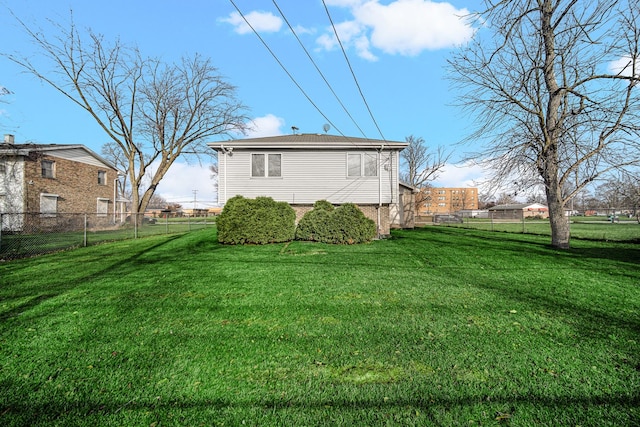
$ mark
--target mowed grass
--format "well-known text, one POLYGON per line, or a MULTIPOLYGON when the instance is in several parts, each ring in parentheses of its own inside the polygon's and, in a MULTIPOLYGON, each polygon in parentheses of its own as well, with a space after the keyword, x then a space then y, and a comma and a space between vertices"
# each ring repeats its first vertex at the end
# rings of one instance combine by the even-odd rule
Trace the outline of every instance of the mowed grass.
POLYGON ((626 426, 640 423, 640 245, 573 240, 571 251, 551 250, 547 237, 434 227, 394 233, 392 239, 350 247, 298 242, 263 246, 224 246, 217 244, 214 230, 112 243, 0 265, 0 426, 148 426, 251 425, 255 426, 398 425, 626 426))
MULTIPOLYGON (((623 218, 619 222, 611 223, 604 217, 571 217, 570 229, 572 238, 597 240, 614 241, 640 242, 640 224, 634 219, 623 218)), ((467 219, 461 224, 456 223, 448 224, 442 224, 445 226, 467 228, 490 231, 513 233, 520 233, 535 234, 551 236, 550 224, 548 220, 539 220, 511 221, 484 219, 467 219)))

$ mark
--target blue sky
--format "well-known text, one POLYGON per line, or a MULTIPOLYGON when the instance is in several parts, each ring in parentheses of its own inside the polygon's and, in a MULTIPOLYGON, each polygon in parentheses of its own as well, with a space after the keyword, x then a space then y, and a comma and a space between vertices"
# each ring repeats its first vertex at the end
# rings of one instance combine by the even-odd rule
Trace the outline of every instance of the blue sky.
MULTIPOLYGON (((452 0, 448 2, 417 0, 325 0, 371 114, 361 96, 342 52, 336 42, 323 2, 319 0, 279 0, 275 2, 337 94, 340 102, 335 98, 301 47, 272 0, 233 0, 306 94, 302 93, 240 16, 230 0, 112 0, 105 2, 86 0, 0 0, 0 51, 33 55, 37 50, 7 11, 9 7, 22 21, 47 30, 48 20, 63 24, 68 23, 71 9, 78 28, 89 28, 111 40, 137 45, 145 56, 157 56, 171 63, 184 55, 200 54, 211 59, 228 82, 236 86, 238 98, 246 105, 254 126, 250 136, 267 136, 290 133, 293 125, 303 133, 322 133, 324 124, 330 122, 332 134, 402 141, 409 135, 421 137, 432 147, 443 145, 453 151, 452 162, 459 161, 465 148, 456 145, 470 130, 467 120, 453 105, 455 95, 446 79, 446 62, 455 48, 473 37, 473 30, 461 17, 481 6, 478 0, 452 0), (341 101, 354 120, 339 106, 341 101)), ((24 72, 4 57, 0 57, 0 85, 12 91, 0 106, 0 134, 13 133, 17 142, 83 144, 98 152, 108 138, 86 113, 59 93, 24 72)), ((174 165, 157 190, 168 200, 191 208, 195 189, 199 207, 215 204, 216 196, 207 167, 179 162, 174 165)), ((480 168, 449 165, 436 184, 443 186, 468 186, 481 176, 480 168)))

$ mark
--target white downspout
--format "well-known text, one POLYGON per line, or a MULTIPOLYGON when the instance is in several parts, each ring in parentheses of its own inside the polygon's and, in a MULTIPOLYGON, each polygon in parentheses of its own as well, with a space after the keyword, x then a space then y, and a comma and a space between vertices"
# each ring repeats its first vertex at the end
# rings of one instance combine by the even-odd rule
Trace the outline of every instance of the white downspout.
POLYGON ((223 148, 223 160, 224 158, 223 167, 223 171, 224 179, 223 177, 224 197, 224 202, 226 205, 227 199, 227 155, 226 150, 225 152, 223 148))
POLYGON ((379 202, 377 212, 378 237, 379 239, 381 235, 381 218, 382 196, 382 157, 381 153, 384 148, 384 145, 381 145, 380 150, 378 150, 378 173, 379 189, 379 202))
MULTIPOLYGON (((233 150, 229 148, 225 148, 221 143, 220 148, 220 152, 222 155, 222 159, 223 163, 222 168, 223 180, 222 184, 223 188, 223 193, 224 205, 227 201, 227 158, 228 154, 233 150)), ((218 200, 218 204, 220 204, 220 200, 218 200)), ((217 196, 220 196, 219 192, 217 196)), ((220 157, 219 160, 220 163, 220 157)))

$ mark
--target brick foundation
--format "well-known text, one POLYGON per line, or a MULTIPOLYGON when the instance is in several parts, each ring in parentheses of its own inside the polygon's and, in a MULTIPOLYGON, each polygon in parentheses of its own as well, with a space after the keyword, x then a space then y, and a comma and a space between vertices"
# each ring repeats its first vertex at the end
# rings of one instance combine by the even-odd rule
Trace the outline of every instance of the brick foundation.
MULTIPOLYGON (((390 234, 389 206, 384 205, 379 208, 378 205, 357 205, 366 217, 374 221, 374 223, 378 224, 378 207, 380 210, 380 214, 379 235, 386 236, 390 234)), ((313 205, 291 205, 296 213, 296 225, 305 213, 313 209, 313 205)))

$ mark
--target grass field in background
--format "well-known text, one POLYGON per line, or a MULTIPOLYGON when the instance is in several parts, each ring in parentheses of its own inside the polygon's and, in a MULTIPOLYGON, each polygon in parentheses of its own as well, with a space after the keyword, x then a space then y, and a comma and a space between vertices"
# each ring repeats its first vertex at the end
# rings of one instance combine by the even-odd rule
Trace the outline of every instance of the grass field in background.
POLYGON ((21 258, 73 248, 98 244, 112 241, 145 237, 162 234, 179 234, 209 227, 215 227, 215 218, 162 218, 151 224, 147 223, 137 227, 128 224, 106 229, 92 229, 60 232, 51 232, 43 231, 36 233, 3 233, 0 237, 0 260, 21 258))
MULTIPOLYGON (((636 219, 622 219, 618 222, 612 223, 604 217, 571 217, 570 229, 572 238, 611 241, 633 241, 640 242, 640 225, 636 219)), ((489 231, 513 233, 523 233, 550 236, 551 232, 549 221, 531 219, 510 221, 485 219, 473 219, 465 218, 463 223, 452 223, 442 224, 443 226, 467 228, 489 231)))
POLYGON ((213 229, 104 244, 51 255, 0 264, 0 425, 129 426, 205 425, 304 426, 349 425, 532 425, 613 426, 640 425, 640 245, 573 239, 571 251, 550 249, 548 236, 499 233, 444 227, 428 227, 411 231, 394 231, 391 239, 353 247, 299 242, 262 246, 224 246, 217 244, 213 229))

